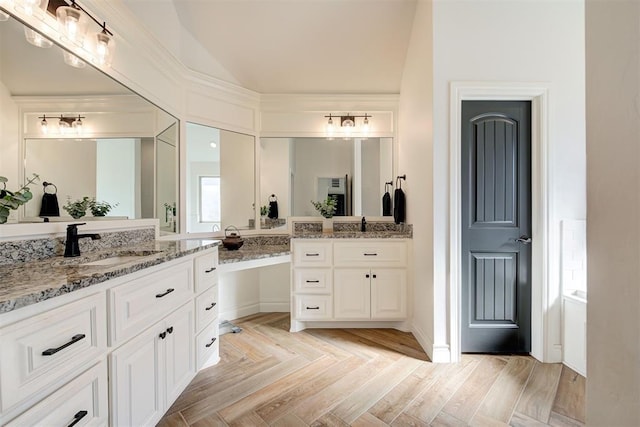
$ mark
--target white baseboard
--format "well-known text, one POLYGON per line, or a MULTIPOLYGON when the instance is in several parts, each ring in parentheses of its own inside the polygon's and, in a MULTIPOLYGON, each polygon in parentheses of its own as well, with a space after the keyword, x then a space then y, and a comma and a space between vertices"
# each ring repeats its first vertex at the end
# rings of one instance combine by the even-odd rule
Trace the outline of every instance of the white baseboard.
POLYGON ((219 318, 221 322, 225 320, 234 320, 243 317, 258 313, 260 312, 260 303, 255 303, 241 307, 235 307, 229 310, 220 313, 219 318))
POLYGON ((451 363, 451 353, 448 345, 434 345, 431 339, 419 328, 413 325, 411 332, 427 354, 433 363, 451 363))

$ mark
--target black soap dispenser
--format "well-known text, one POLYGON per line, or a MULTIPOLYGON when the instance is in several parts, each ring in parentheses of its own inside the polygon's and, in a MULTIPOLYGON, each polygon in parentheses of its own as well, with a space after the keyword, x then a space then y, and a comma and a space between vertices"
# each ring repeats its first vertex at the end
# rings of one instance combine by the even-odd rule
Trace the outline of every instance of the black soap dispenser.
POLYGON ((363 215, 361 222, 361 232, 366 232, 366 219, 363 215))

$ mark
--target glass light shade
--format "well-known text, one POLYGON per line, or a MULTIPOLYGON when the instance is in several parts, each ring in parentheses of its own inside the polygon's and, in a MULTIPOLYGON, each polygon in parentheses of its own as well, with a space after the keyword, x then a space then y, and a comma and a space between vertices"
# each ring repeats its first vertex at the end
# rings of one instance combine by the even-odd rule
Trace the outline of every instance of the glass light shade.
POLYGON ((87 28, 88 20, 87 16, 81 10, 71 6, 63 6, 57 8, 56 12, 59 29, 65 38, 80 45, 83 44, 87 28))
POLYGON ((110 66, 115 48, 115 42, 112 36, 103 31, 96 33, 96 45, 95 49, 96 59, 96 63, 100 65, 105 65, 110 66))
POLYGON ((64 61, 66 64, 76 68, 82 68, 86 67, 86 62, 85 62, 76 56, 66 51, 63 52, 64 61))
POLYGON ((345 139, 347 139, 351 137, 354 128, 354 124, 353 120, 349 119, 347 119, 342 122, 342 128, 344 135, 345 139))
POLYGON ((46 118, 43 118, 43 119, 40 124, 41 128, 41 132, 44 134, 47 134, 48 132, 48 124, 46 118))
POLYGON ((58 124, 59 128, 59 131, 61 134, 65 134, 69 133, 70 127, 69 123, 61 119, 60 120, 58 124))
POLYGON ((29 15, 33 15, 37 10, 41 12, 46 11, 49 1, 50 0, 17 0, 16 3, 17 6, 21 6, 25 13, 29 15))
POLYGON ((327 123, 326 127, 326 131, 327 137, 332 138, 335 132, 335 126, 331 117, 330 117, 327 123))
POLYGON ((24 27, 24 31, 26 40, 31 44, 38 47, 43 48, 50 48, 53 44, 53 42, 39 33, 27 27, 24 27))
POLYGON ((73 122, 72 127, 75 131, 77 134, 81 134, 83 129, 83 123, 80 117, 79 117, 73 122))
POLYGON ((367 117, 365 117, 363 121, 362 132, 367 137, 370 131, 370 126, 369 121, 367 117))

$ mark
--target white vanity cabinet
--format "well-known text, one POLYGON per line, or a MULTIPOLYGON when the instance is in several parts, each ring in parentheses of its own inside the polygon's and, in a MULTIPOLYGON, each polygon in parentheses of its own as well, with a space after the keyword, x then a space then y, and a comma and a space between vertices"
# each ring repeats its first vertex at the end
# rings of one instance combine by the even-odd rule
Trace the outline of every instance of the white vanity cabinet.
POLYGON ((356 321, 402 322, 408 318, 408 294, 407 271, 409 243, 403 239, 394 239, 365 238, 361 239, 293 239, 292 244, 293 257, 292 270, 292 331, 298 331, 316 322, 321 326, 323 321, 331 321, 333 325, 340 325, 339 322, 356 321))
POLYGON ((218 314, 219 310, 218 279, 218 252, 214 251, 202 255, 195 258, 195 282, 196 296, 195 300, 196 318, 196 365, 198 369, 217 363, 219 359, 219 321, 218 314))
POLYGON ((199 367, 218 360, 218 326, 217 247, 125 275, 8 313, 0 315, 0 425, 24 426, 28 425, 127 426, 155 425, 194 377, 199 367))
POLYGON ((357 242, 334 242, 334 316, 336 320, 404 320, 407 316, 407 279, 406 275, 407 257, 407 243, 399 241, 387 241, 380 239, 363 239, 357 242))
POLYGON ((187 303, 155 325, 114 351, 110 356, 111 407, 112 423, 119 426, 139 426, 156 424, 195 374, 194 340, 193 335, 194 321, 193 304, 187 303))

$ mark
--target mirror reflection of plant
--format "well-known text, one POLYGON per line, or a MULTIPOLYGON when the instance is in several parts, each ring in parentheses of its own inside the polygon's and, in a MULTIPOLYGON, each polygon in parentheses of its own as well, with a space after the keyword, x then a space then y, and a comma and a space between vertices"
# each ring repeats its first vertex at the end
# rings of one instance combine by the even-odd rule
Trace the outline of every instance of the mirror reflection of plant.
POLYGON ((268 215, 268 207, 265 205, 260 207, 260 216, 263 217, 268 215))
POLYGON ((0 224, 6 223, 10 214, 10 210, 16 210, 20 206, 25 204, 33 198, 33 194, 30 192, 29 185, 39 180, 39 176, 34 173, 32 177, 28 179, 24 185, 16 191, 11 191, 6 189, 7 178, 3 176, 0 176, 0 182, 3 187, 0 191, 0 224))
POLYGON ((323 217, 328 218, 332 218, 335 213, 337 209, 337 200, 331 197, 327 197, 326 201, 315 201, 311 200, 312 204, 315 208, 323 217))
POLYGON ((100 217, 105 216, 112 209, 119 205, 119 203, 111 204, 107 202, 102 201, 98 201, 94 198, 91 198, 88 206, 91 212, 94 217, 100 217))
POLYGON ((91 202, 91 198, 85 196, 81 199, 71 201, 70 196, 67 196, 67 203, 62 208, 67 211, 72 218, 76 219, 80 218, 86 215, 86 212, 89 207, 91 202))

